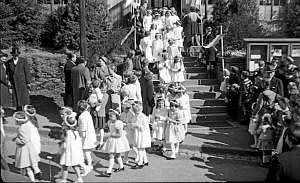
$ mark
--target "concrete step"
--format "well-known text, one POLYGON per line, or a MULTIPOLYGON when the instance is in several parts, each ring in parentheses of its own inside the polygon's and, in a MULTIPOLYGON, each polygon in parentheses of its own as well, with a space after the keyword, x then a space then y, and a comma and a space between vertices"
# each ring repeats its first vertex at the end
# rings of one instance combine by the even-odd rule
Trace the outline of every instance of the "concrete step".
POLYGON ((219 97, 220 95, 220 93, 218 92, 188 92, 188 94, 191 100, 192 99, 215 99, 219 97))
POLYGON ((184 57, 183 60, 183 62, 193 62, 197 61, 197 58, 195 57, 184 57))
POLYGON ((185 85, 208 85, 219 84, 219 81, 216 79, 189 79, 185 81, 182 83, 185 85))
POLYGON ((210 91, 212 88, 212 91, 218 91, 219 89, 219 85, 185 85, 186 88, 188 92, 212 92, 210 91))
POLYGON ((190 79, 210 79, 208 77, 208 73, 204 72, 200 73, 185 73, 185 77, 187 80, 190 79))
POLYGON ((206 73, 207 72, 207 68, 203 66, 185 66, 186 73, 204 73, 205 72, 206 73))
POLYGON ((226 106, 226 104, 224 100, 225 99, 190 99, 190 106, 193 107, 209 106, 226 106))
POLYGON ((192 114, 192 123, 197 123, 208 122, 219 121, 221 122, 229 119, 229 117, 227 113, 218 113, 214 114, 192 114))
POLYGON ((225 106, 201 106, 199 107, 191 107, 191 113, 194 114, 210 114, 223 113, 227 113, 227 107, 225 106))

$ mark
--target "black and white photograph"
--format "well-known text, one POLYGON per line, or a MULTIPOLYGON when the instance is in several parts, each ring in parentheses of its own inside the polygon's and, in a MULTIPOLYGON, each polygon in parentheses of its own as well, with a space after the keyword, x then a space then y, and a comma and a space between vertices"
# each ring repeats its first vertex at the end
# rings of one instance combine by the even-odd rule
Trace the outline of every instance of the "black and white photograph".
POLYGON ((0 0, 0 82, 1 178, 2 182, 52 182, 56 183, 77 182, 291 182, 300 182, 300 0, 0 0))

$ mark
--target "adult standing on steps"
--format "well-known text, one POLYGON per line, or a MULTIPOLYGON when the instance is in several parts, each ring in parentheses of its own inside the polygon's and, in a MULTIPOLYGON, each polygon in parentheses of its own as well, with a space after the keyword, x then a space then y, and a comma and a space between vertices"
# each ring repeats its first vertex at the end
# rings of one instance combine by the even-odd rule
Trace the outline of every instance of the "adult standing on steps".
POLYGON ((11 53, 13 57, 13 58, 7 61, 7 65, 6 65, 9 82, 11 83, 12 93, 13 102, 13 106, 15 106, 17 111, 22 109, 22 107, 30 103, 29 93, 28 89, 30 86, 31 75, 30 74, 29 66, 26 59, 24 58, 19 58, 20 53, 21 55, 20 48, 16 46, 14 46, 11 53))
POLYGON ((77 107, 77 103, 79 100, 83 100, 87 98, 88 87, 90 86, 91 82, 89 69, 86 66, 87 62, 85 58, 81 57, 79 57, 76 62, 77 62, 78 65, 72 68, 71 73, 71 79, 73 95, 73 110, 77 112, 78 112, 77 107))

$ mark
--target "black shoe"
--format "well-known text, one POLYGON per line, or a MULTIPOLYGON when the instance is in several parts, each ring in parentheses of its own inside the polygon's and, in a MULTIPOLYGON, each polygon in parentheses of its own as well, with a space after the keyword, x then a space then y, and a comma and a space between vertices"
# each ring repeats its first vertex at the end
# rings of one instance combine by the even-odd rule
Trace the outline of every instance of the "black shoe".
POLYGON ((140 165, 136 164, 136 165, 131 168, 134 169, 142 169, 143 167, 143 165, 140 165))
POLYGON ((102 175, 105 177, 111 177, 111 173, 104 172, 102 175))
POLYGON ((113 171, 115 172, 124 171, 125 170, 124 166, 123 168, 118 168, 113 171))
POLYGON ((175 160, 177 158, 172 157, 168 157, 165 159, 170 160, 175 160))
POLYGON ((143 166, 149 166, 149 162, 145 163, 144 162, 143 166))
POLYGON ((42 180, 42 176, 41 172, 38 173, 33 176, 38 180, 42 180))

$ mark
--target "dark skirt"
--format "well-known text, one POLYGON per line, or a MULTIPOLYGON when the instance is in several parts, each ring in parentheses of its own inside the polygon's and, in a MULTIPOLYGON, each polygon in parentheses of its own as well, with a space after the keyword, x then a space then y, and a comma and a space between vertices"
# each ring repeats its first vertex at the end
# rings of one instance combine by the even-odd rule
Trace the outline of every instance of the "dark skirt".
POLYGON ((196 35, 200 34, 201 24, 197 22, 193 22, 190 24, 191 28, 191 35, 196 35))
POLYGON ((93 120, 95 130, 96 129, 104 129, 106 120, 105 121, 105 117, 102 117, 98 114, 100 113, 96 111, 95 108, 91 108, 91 113, 93 120))

